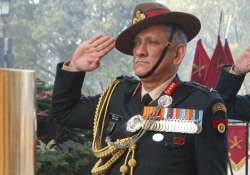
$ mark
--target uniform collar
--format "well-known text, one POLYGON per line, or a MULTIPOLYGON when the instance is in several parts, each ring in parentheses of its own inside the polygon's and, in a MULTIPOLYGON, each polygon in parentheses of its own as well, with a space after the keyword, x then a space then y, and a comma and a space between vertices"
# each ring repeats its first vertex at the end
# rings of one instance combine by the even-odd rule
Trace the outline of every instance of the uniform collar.
POLYGON ((146 94, 148 93, 152 99, 152 100, 156 100, 162 93, 166 88, 173 80, 176 76, 176 75, 175 73, 172 77, 157 87, 149 92, 147 92, 144 88, 142 84, 141 91, 141 98, 146 94))

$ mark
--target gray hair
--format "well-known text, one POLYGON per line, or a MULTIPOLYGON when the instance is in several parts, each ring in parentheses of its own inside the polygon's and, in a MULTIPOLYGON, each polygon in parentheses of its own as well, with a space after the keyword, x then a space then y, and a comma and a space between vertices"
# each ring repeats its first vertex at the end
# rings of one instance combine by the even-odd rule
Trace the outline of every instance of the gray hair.
POLYGON ((187 37, 183 30, 179 27, 177 25, 171 24, 167 24, 166 27, 167 33, 170 33, 171 32, 173 27, 177 28, 176 29, 175 34, 174 34, 172 42, 176 44, 182 43, 183 44, 187 44, 187 37))

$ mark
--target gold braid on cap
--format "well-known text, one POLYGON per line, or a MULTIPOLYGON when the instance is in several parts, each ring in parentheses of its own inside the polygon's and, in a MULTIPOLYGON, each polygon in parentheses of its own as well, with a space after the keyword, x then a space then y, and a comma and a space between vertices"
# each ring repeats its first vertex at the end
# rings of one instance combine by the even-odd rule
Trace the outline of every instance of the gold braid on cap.
POLYGON ((119 81, 118 80, 114 80, 108 88, 104 91, 99 99, 96 110, 94 119, 93 134, 93 138, 92 149, 95 155, 99 159, 94 166, 91 171, 92 175, 104 175, 119 158, 128 150, 128 152, 124 164, 121 166, 120 171, 122 175, 126 174, 128 170, 128 168, 127 164, 129 165, 130 169, 130 175, 134 174, 133 173, 134 168, 136 164, 135 155, 135 145, 131 140, 134 136, 121 139, 117 139, 113 144, 103 145, 103 134, 106 118, 107 116, 108 106, 110 102, 111 97, 116 87, 119 83, 119 81), (123 145, 120 147, 116 146, 118 145, 123 145), (131 157, 129 161, 128 157, 131 157))

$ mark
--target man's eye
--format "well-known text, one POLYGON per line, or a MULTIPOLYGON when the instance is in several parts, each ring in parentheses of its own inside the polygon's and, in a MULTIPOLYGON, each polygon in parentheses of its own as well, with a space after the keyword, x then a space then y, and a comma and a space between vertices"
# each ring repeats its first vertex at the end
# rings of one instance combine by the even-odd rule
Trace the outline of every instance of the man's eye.
POLYGON ((156 45, 160 43, 158 41, 150 40, 149 39, 148 43, 154 45, 156 45))
POLYGON ((138 46, 139 45, 139 41, 135 41, 134 43, 134 47, 138 46))

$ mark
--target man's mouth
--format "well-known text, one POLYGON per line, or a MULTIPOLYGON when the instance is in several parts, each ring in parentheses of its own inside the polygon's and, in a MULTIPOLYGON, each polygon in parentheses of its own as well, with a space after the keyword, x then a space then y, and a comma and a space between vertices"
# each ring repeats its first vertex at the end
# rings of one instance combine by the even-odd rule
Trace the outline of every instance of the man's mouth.
POLYGON ((139 60, 141 61, 136 61, 135 64, 137 65, 141 65, 141 64, 145 65, 146 64, 150 64, 146 61, 143 61, 139 60))

